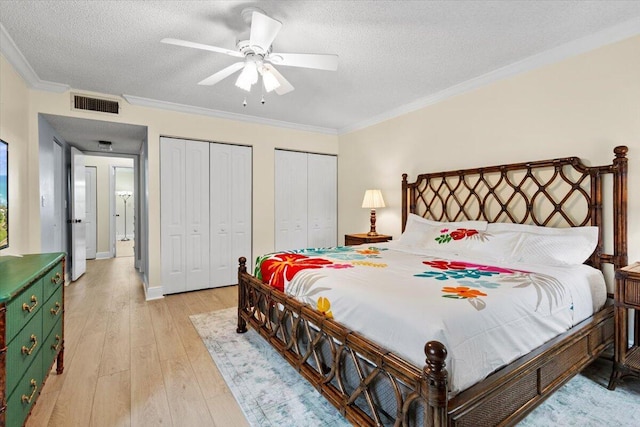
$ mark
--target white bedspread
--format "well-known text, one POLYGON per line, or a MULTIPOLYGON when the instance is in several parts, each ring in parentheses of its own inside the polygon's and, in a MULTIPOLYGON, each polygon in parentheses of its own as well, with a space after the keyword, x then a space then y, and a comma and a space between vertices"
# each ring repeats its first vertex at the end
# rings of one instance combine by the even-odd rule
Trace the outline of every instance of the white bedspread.
POLYGON ((325 312, 347 327, 357 331, 421 368, 425 363, 424 344, 432 339, 442 342, 448 350, 447 368, 450 374, 450 390, 454 394, 480 381, 497 369, 527 353, 588 317, 602 306, 607 298, 604 279, 600 271, 584 265, 564 267, 518 264, 495 266, 481 259, 452 260, 425 253, 411 253, 394 243, 298 251, 293 254, 276 254, 259 259, 258 274, 275 286, 284 288, 285 292, 325 312), (270 274, 278 269, 279 274, 270 274))

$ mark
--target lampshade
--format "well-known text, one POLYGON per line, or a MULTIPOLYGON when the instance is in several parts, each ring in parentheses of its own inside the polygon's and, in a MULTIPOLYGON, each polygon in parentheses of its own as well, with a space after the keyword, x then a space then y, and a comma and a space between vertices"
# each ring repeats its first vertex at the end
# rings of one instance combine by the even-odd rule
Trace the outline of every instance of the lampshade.
POLYGON ((242 71, 238 77, 235 83, 236 86, 244 90, 249 92, 251 90, 251 86, 258 81, 258 72, 256 64, 254 61, 246 61, 244 67, 242 71))
POLYGON ((264 87, 266 91, 268 93, 277 88, 281 85, 280 84, 272 72, 268 70, 264 69, 263 70, 262 75, 264 87))
POLYGON ((362 208, 370 208, 372 209, 385 207, 385 203, 380 190, 378 189, 370 189, 366 190, 362 204, 362 208))

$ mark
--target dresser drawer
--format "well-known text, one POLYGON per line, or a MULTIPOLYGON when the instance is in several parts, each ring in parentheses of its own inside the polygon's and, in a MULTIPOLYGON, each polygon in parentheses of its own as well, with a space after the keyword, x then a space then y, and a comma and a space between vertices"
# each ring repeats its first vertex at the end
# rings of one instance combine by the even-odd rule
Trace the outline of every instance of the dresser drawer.
POLYGON ((44 303, 42 311, 43 325, 43 336, 48 336, 57 321, 62 318, 63 312, 62 287, 58 287, 55 293, 44 303))
POLYGON ((34 283, 28 288, 18 295, 7 304, 6 319, 6 342, 11 342, 12 338, 38 313, 43 302, 43 291, 42 286, 43 280, 41 279, 34 283))
POLYGON ((16 336, 8 347, 6 354, 7 389, 10 393, 16 385, 21 376, 37 357, 43 341, 44 337, 42 333, 42 321, 41 310, 39 310, 16 336))
POLYGON ((46 300, 59 289, 60 289, 63 284, 64 280, 63 272, 62 263, 58 263, 55 267, 46 274, 43 279, 43 296, 44 300, 46 300))
POLYGON ((20 379, 15 389, 7 400, 6 427, 18 427, 22 426, 34 403, 41 390, 43 376, 41 358, 41 352, 37 352, 37 358, 27 371, 20 379))
POLYGON ((62 320, 59 319, 58 323, 54 325, 51 332, 44 342, 41 350, 42 356, 42 366, 44 377, 49 372, 55 361, 58 352, 62 347, 63 341, 62 320))

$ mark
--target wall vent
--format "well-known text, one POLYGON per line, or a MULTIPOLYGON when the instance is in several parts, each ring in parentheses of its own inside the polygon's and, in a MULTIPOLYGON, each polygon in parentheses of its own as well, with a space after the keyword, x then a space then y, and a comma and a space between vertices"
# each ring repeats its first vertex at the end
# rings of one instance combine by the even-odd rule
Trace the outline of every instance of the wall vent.
POLYGON ((102 113, 119 114, 119 103, 116 101, 105 99, 96 98, 79 95, 72 95, 72 109, 79 110, 102 112, 102 113))

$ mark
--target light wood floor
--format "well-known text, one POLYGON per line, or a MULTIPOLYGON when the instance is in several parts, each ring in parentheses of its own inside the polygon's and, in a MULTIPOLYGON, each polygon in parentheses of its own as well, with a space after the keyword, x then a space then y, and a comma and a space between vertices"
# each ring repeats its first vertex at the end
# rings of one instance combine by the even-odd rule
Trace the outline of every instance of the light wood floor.
POLYGON ((70 427, 103 426, 247 426, 247 422, 189 319, 189 315, 235 306, 237 301, 236 286, 168 296, 161 300, 146 302, 140 280, 133 267, 133 257, 87 261, 87 273, 79 280, 66 287, 65 328, 65 369, 62 375, 51 373, 33 410, 27 427, 58 426, 70 427))

